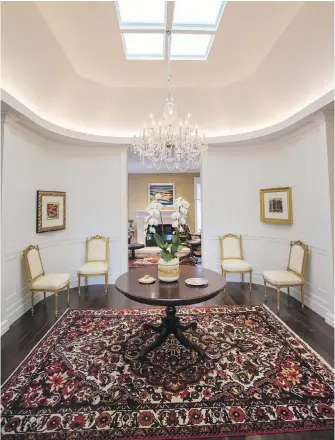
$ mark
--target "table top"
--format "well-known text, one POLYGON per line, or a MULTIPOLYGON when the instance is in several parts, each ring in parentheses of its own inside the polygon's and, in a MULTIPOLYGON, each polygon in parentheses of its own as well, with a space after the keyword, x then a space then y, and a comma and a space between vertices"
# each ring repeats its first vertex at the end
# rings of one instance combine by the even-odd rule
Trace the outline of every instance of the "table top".
POLYGON ((152 305, 169 306, 189 305, 204 302, 218 295, 225 288, 226 283, 223 277, 218 273, 214 271, 193 266, 180 265, 180 277, 177 282, 169 283, 163 282, 158 279, 157 266, 152 266, 145 268, 139 268, 133 269, 117 278, 115 285, 116 289, 129 298, 140 303, 152 305), (204 287, 190 287, 185 284, 186 279, 196 277, 207 278, 208 285, 204 287), (150 275, 156 278, 156 282, 152 284, 140 284, 137 280, 145 275, 150 275))
POLYGON ((128 246, 129 249, 136 249, 134 250, 144 248, 145 246, 144 244, 136 243, 130 243, 128 246))

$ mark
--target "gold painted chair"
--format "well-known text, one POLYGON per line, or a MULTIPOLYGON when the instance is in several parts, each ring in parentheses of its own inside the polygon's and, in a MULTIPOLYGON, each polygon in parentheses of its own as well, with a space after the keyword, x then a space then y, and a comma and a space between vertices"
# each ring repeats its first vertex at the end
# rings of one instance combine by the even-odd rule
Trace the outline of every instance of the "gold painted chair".
POLYGON ((286 287, 288 290, 288 296, 290 287, 296 286, 300 285, 302 308, 304 308, 304 275, 308 251, 308 246, 300 241, 291 241, 290 246, 290 250, 287 268, 286 270, 274 270, 264 271, 263 274, 265 293, 265 298, 267 298, 267 283, 277 289, 277 309, 280 310, 280 289, 286 287))
POLYGON ((99 235, 94 236, 86 239, 86 248, 85 263, 78 271, 78 293, 80 297, 80 278, 85 276, 85 288, 88 289, 87 279, 88 277, 99 276, 105 276, 105 295, 107 295, 108 287, 108 275, 109 253, 109 238, 104 237, 99 235))
POLYGON ((70 305, 69 291, 70 287, 70 274, 45 274, 42 263, 38 246, 30 245, 23 251, 23 255, 28 273, 31 296, 31 307, 32 315, 34 315, 34 293, 40 292, 44 292, 44 301, 46 297, 46 292, 51 292, 55 294, 55 315, 58 316, 58 295, 60 291, 67 289, 67 304, 70 305))
POLYGON ((221 270, 224 277, 226 280, 226 275, 232 273, 240 273, 242 278, 242 282, 244 285, 244 274, 249 272, 250 280, 250 292, 252 288, 252 275, 253 269, 250 263, 246 262, 243 258, 242 241, 241 235, 235 235, 230 233, 220 237, 221 270))

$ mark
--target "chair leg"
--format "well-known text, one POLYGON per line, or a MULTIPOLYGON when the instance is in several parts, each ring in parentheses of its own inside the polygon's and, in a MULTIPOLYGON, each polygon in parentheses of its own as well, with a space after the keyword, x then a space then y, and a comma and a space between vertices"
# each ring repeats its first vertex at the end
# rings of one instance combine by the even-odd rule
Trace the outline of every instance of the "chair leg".
POLYGON ((287 287, 287 293, 289 297, 290 295, 290 287, 287 287))
POLYGON ((80 298, 80 275, 78 272, 78 295, 80 298))
POLYGON ((252 289, 252 271, 250 271, 250 292, 252 289))
MULTIPOLYGON (((226 272, 223 272, 224 281, 226 281, 226 272)), ((224 292, 226 291, 226 287, 225 285, 224 292)))
POLYGON ((304 286, 302 283, 300 287, 301 289, 301 301, 302 305, 301 306, 303 310, 304 308, 304 286))
POLYGON ((265 299, 267 299, 267 285, 265 279, 264 280, 264 291, 265 299))
POLYGON ((70 282, 67 287, 67 304, 69 308, 70 306, 70 282))
POLYGON ((279 312, 280 308, 280 287, 277 287, 277 309, 279 312))
POLYGON ((59 294, 58 290, 56 293, 55 291, 55 316, 58 317, 58 292, 59 294))
POLYGON ((105 275, 105 296, 107 296, 108 288, 108 271, 105 275))
POLYGON ((242 282, 243 287, 244 285, 244 273, 241 274, 242 282))
POLYGON ((88 287, 88 278, 86 275, 85 280, 85 288, 87 291, 88 287))
POLYGON ((44 292, 44 302, 46 299, 46 292, 44 292))
POLYGON ((31 292, 31 311, 33 317, 34 315, 34 295, 32 290, 31 292))

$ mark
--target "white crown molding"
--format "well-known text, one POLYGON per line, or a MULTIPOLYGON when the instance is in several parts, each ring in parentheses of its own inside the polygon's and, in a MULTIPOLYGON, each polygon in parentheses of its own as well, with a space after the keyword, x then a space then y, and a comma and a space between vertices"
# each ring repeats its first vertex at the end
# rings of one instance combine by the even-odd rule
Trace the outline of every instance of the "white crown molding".
MULTIPOLYGON (((63 128, 52 123, 42 118, 33 112, 6 91, 2 89, 1 93, 2 105, 2 111, 16 115, 22 124, 33 130, 42 134, 45 138, 52 139, 59 143, 78 145, 83 145, 83 143, 116 146, 124 146, 128 147, 132 142, 132 138, 128 137, 120 137, 102 136, 85 133, 63 128)), ((283 135, 283 131, 299 123, 307 117, 317 112, 334 101, 334 89, 330 91, 316 100, 306 106, 298 112, 277 124, 250 132, 224 136, 209 137, 207 140, 210 145, 221 144, 234 144, 237 142, 243 142, 250 141, 261 138, 269 140, 283 135)))

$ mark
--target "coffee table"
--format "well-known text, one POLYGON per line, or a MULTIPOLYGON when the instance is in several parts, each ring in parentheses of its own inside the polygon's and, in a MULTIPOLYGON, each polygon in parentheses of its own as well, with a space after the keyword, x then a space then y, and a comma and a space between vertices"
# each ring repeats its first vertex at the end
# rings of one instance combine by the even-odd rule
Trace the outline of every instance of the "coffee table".
POLYGON ((148 330, 152 330, 158 333, 158 337, 149 345, 143 348, 140 354, 139 359, 143 361, 149 352, 163 344, 171 333, 173 334, 182 345, 197 352, 200 359, 205 358, 205 352, 202 348, 190 341, 184 333, 185 330, 191 329, 195 330, 197 325, 195 321, 182 326, 176 312, 176 307, 186 305, 198 304, 211 299, 224 290, 226 286, 226 282, 222 276, 216 272, 210 270, 192 266, 180 266, 180 277, 178 281, 171 283, 165 283, 158 280, 157 273, 157 267, 153 267, 132 269, 118 278, 115 284, 116 289, 129 298, 140 303, 166 307, 166 313, 159 325, 155 324, 144 324, 144 329, 148 330), (185 284, 186 278, 205 277, 208 281, 208 285, 204 287, 190 287, 185 284), (152 284, 140 284, 137 280, 147 274, 156 278, 156 282, 152 284))

